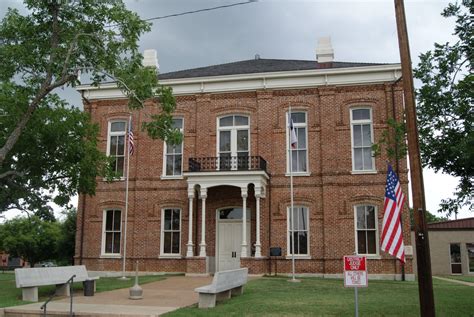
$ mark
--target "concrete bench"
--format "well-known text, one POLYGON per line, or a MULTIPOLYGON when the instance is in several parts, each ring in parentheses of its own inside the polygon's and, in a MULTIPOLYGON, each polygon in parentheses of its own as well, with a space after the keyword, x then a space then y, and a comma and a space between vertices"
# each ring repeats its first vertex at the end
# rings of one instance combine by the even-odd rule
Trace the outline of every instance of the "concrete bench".
POLYGON ((85 265, 78 266, 49 267, 33 268, 25 268, 15 269, 16 288, 22 288, 22 300, 27 301, 38 302, 38 287, 46 285, 56 285, 56 294, 62 296, 70 296, 70 291, 69 284, 65 284, 74 274, 75 276, 73 282, 84 282, 90 280, 94 280, 94 292, 95 290, 95 281, 99 277, 89 277, 85 265))
POLYGON ((215 307, 216 301, 220 301, 228 299, 234 296, 241 295, 243 292, 243 287, 247 282, 248 272, 248 268, 244 268, 240 269, 216 272, 213 278, 212 284, 201 287, 195 289, 195 292, 199 292, 199 308, 210 308, 215 307))

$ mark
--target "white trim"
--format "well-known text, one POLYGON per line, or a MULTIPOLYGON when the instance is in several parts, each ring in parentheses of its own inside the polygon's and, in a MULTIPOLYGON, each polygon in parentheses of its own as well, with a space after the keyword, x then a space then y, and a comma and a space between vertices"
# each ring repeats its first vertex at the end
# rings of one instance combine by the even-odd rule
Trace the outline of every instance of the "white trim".
MULTIPOLYGON (((123 218, 122 213, 123 215, 122 209, 118 208, 109 208, 107 209, 103 209, 102 226, 102 234, 101 251, 100 258, 121 258, 122 248, 122 241, 123 237, 122 230, 122 224, 123 218), (120 252, 118 253, 105 253, 106 233, 106 224, 107 218, 106 220, 107 212, 108 210, 116 211, 116 210, 120 211, 120 242, 119 240, 120 246, 120 252)), ((112 227, 113 225, 113 218, 112 220, 112 227)))
MULTIPOLYGON (((451 275, 463 275, 462 260, 462 243, 460 242, 449 242, 448 249, 449 247, 449 271, 451 275), (452 262, 451 249, 451 245, 452 245, 455 244, 459 245, 459 251, 460 261, 462 262, 452 262), (461 273, 453 273, 452 266, 453 264, 457 264, 461 265, 461 273)), ((468 266, 468 270, 469 272, 469 268, 468 266)))
POLYGON ((372 150, 371 162, 372 160, 372 168, 367 170, 362 169, 362 170, 355 170, 354 149, 354 144, 353 125, 361 125, 368 124, 370 125, 371 139, 371 144, 374 144, 373 117, 373 111, 371 106, 357 106, 350 108, 350 127, 351 149, 352 169, 352 173, 355 174, 362 173, 360 174, 371 173, 377 173, 375 166, 375 158, 372 150), (353 120, 353 110, 369 110, 370 119, 358 120, 353 120))
MULTIPOLYGON (((160 230, 160 253, 159 258, 182 258, 181 251, 182 225, 182 208, 168 207, 167 208, 163 208, 161 209, 160 230), (165 221, 164 214, 165 210, 179 210, 179 249, 178 253, 164 253, 164 225, 165 221)), ((175 229, 171 231, 175 232, 175 229)))
MULTIPOLYGON (((397 64, 381 65, 373 65, 369 66, 325 69, 305 70, 274 72, 204 77, 192 78, 160 80, 160 84, 172 87, 174 96, 207 93, 216 93, 230 91, 245 91, 263 89, 285 89, 292 88, 296 89, 332 85, 337 85, 341 86, 380 83, 387 82, 393 82, 401 77, 401 66, 398 62, 397 64)), ((125 94, 118 89, 116 83, 104 83, 97 87, 90 85, 81 85, 76 87, 77 90, 83 92, 83 96, 88 99, 108 99, 127 98, 125 94)))
POLYGON ((367 204, 361 203, 363 204, 358 204, 353 206, 354 214, 353 212, 354 220, 354 228, 355 254, 365 256, 369 259, 381 259, 379 241, 379 231, 378 210, 378 206, 367 203, 367 204), (365 253, 367 254, 358 253, 358 242, 357 229, 358 231, 357 224, 357 207, 367 207, 370 206, 374 208, 374 215, 375 231, 375 235, 376 253, 365 253))
MULTIPOLYGON (((305 117, 305 123, 293 123, 294 129, 301 128, 305 128, 306 156, 306 171, 292 171, 293 176, 310 176, 309 159, 309 154, 308 131, 308 116, 307 111, 296 110, 291 113, 304 113, 305 117)), ((288 132, 289 134, 289 123, 288 119, 289 111, 285 112, 286 122, 285 128, 286 134, 285 140, 286 138, 286 171, 285 176, 290 176, 290 153, 294 149, 290 149, 289 138, 288 132)))
MULTIPOLYGON (((306 228, 307 236, 307 254, 296 254, 295 253, 294 258, 300 259, 304 259, 311 258, 311 254, 310 249, 311 245, 310 240, 310 226, 309 207, 303 205, 299 205, 297 204, 292 207, 295 208, 303 208, 306 210, 307 230, 306 228)), ((290 225, 289 227, 290 219, 290 212, 291 206, 287 206, 287 235, 287 251, 286 258, 291 259, 293 258, 292 253, 288 252, 290 251, 290 225)))
POLYGON ((164 142, 163 149, 163 157, 162 172, 161 179, 182 179, 183 177, 184 149, 184 117, 176 116, 178 117, 173 117, 173 121, 174 120, 178 119, 182 121, 181 124, 180 132, 183 133, 183 139, 181 143, 181 173, 178 175, 166 175, 166 171, 167 165, 166 167, 167 159, 167 148, 168 146, 166 141, 162 141, 164 142))

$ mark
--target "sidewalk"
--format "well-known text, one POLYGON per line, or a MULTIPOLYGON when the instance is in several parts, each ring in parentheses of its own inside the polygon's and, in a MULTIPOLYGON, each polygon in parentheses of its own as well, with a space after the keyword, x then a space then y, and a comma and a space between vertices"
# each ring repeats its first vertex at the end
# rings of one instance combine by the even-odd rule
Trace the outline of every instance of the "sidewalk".
POLYGON ((451 282, 461 284, 468 286, 470 286, 474 287, 474 283, 464 281, 453 279, 436 276, 432 276, 437 279, 451 282))
MULTIPOLYGON (((86 297, 81 294, 74 294, 73 303, 73 311, 75 316, 98 316, 102 317, 115 316, 127 317, 158 316, 167 312, 191 305, 198 302, 198 294, 194 292, 194 288, 212 283, 212 277, 196 277, 174 276, 161 281, 140 285, 143 289, 143 299, 139 300, 129 300, 129 288, 98 293, 90 297, 86 297)), ((27 315, 33 316, 41 313, 40 307, 43 303, 40 302, 32 304, 5 308, 5 315, 11 314, 16 316, 27 315)), ((70 298, 61 298, 63 299, 53 301, 48 304, 47 309, 48 315, 67 315, 69 312, 70 298)))

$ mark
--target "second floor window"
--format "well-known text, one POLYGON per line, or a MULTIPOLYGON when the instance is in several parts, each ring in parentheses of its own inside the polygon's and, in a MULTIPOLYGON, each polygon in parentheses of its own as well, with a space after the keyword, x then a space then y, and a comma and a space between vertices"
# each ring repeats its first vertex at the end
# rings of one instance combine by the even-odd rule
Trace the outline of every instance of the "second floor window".
MULTIPOLYGON (((182 176, 182 169, 183 147, 183 143, 175 145, 169 144, 165 142, 164 159, 164 171, 165 176, 182 176)), ((173 118, 173 127, 180 130, 181 133, 183 133, 183 118, 173 118)))
MULTIPOLYGON (((290 143, 290 139, 287 134, 287 150, 289 149, 290 154, 288 160, 287 171, 290 172, 290 165, 291 163, 292 173, 304 173, 308 171, 308 160, 307 137, 307 116, 305 112, 292 112, 291 117, 297 140, 296 144, 292 147, 290 143)), ((287 127, 291 124, 287 121, 287 127)), ((286 132, 289 133, 288 127, 286 132)), ((289 116, 287 114, 287 120, 289 116)))
POLYGON ((373 132, 372 131, 372 112, 370 108, 358 108, 351 110, 351 123, 352 145, 352 159, 353 171, 370 171, 374 170, 374 159, 372 155, 373 132))
POLYGON ((231 170, 244 169, 248 168, 248 162, 250 144, 249 135, 249 130, 250 126, 248 117, 237 115, 231 115, 219 118, 218 119, 218 146, 217 146, 219 161, 219 169, 224 170, 231 170))
POLYGON ((112 158, 112 168, 119 176, 123 176, 125 160, 125 150, 126 128, 126 121, 110 121, 108 127, 107 155, 112 158))

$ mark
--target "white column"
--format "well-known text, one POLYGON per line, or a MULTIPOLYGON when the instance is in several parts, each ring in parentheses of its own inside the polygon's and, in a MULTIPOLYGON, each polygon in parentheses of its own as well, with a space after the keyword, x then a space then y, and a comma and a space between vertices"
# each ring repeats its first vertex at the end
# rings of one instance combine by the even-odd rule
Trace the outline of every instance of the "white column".
POLYGON ((202 207, 202 215, 201 234, 200 251, 199 256, 202 257, 206 257, 206 252, 205 231, 206 212, 206 208, 207 188, 201 188, 200 195, 201 193, 202 207))
POLYGON ((189 220, 188 225, 188 235, 187 252, 186 256, 189 257, 193 257, 193 237, 192 233, 193 229, 193 204, 194 192, 194 188, 188 188, 189 209, 188 220, 189 220))
POLYGON ((242 211, 243 215, 242 216, 242 238, 241 257, 246 257, 248 256, 247 249, 247 243, 246 239, 247 233, 247 216, 246 209, 247 192, 247 188, 245 187, 246 188, 241 188, 241 194, 243 202, 243 206, 242 211))
POLYGON ((256 234, 255 253, 255 257, 258 258, 262 257, 261 253, 260 232, 261 228, 260 227, 260 204, 261 192, 261 188, 256 187, 255 189, 256 209, 256 234))

